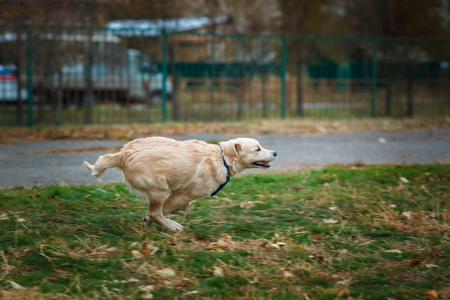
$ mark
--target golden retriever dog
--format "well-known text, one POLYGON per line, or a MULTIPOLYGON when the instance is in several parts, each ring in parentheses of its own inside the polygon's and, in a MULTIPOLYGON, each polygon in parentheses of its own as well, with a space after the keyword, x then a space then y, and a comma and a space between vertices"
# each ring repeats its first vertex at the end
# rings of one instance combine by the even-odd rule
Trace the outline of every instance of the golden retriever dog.
POLYGON ((249 138, 238 138, 221 142, 217 145, 196 140, 178 141, 169 138, 159 137, 149 137, 134 140, 124 145, 118 153, 100 156, 93 166, 85 161, 84 165, 90 170, 92 175, 98 178, 104 173, 106 169, 116 167, 122 171, 126 183, 130 191, 142 196, 149 201, 148 209, 142 221, 143 226, 148 226, 154 221, 163 227, 173 231, 180 231, 184 228, 178 223, 165 217, 173 211, 187 209, 191 201, 202 197, 215 195, 228 181, 232 177, 248 168, 270 168, 270 162, 276 159, 277 152, 264 149, 257 140, 249 138))

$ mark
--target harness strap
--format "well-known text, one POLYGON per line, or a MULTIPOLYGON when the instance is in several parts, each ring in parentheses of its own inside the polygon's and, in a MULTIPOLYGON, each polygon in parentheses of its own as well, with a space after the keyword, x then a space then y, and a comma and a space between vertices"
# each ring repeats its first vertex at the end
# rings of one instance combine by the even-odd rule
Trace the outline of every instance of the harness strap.
POLYGON ((230 174, 230 170, 228 164, 226 162, 223 152, 223 148, 219 146, 220 147, 222 156, 223 162, 227 170, 227 174, 226 181, 219 186, 211 195, 211 196, 215 196, 228 182, 231 176, 230 174))

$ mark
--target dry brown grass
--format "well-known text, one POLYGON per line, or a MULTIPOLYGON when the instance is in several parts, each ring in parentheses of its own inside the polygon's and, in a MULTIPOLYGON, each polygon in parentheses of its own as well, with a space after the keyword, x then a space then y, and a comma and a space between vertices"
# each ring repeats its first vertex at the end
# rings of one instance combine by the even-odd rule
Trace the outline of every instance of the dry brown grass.
POLYGON ((437 120, 411 119, 365 119, 343 120, 308 120, 300 119, 278 120, 264 120, 256 122, 231 122, 207 123, 203 122, 195 123, 165 123, 143 124, 101 125, 76 125, 50 126, 29 128, 23 127, 0 127, 0 143, 12 143, 16 142, 63 139, 94 139, 127 140, 142 136, 174 136, 201 133, 207 133, 224 134, 232 136, 245 134, 254 136, 267 134, 300 135, 304 136, 311 135, 357 133, 367 131, 376 131, 391 132, 420 130, 436 128, 450 128, 450 118, 437 120))

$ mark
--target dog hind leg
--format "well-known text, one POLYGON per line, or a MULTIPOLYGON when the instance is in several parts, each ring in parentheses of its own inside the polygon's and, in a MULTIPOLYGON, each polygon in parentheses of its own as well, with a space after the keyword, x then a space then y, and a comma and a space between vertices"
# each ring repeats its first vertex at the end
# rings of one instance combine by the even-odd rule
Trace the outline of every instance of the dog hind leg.
POLYGON ((143 219, 143 225, 148 226, 153 221, 165 228, 172 231, 183 231, 183 226, 176 222, 165 217, 163 213, 163 206, 167 198, 168 189, 154 189, 147 192, 147 197, 149 201, 149 204, 146 215, 143 219))
POLYGON ((180 193, 172 192, 165 202, 163 206, 163 215, 167 215, 174 211, 185 210, 190 206, 191 198, 180 193))

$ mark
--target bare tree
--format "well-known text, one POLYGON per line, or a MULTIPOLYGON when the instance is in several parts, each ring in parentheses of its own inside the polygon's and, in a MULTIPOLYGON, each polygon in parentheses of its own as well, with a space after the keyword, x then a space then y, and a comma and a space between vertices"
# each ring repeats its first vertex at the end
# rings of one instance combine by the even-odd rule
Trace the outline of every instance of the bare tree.
MULTIPOLYGON (((329 9, 331 2, 330 0, 305 0, 301 1, 291 0, 279 0, 279 4, 281 12, 280 27, 280 33, 285 34, 301 35, 330 33, 334 27, 332 26, 334 18, 329 9)), ((288 56, 290 61, 291 69, 293 69, 296 76, 296 116, 303 116, 303 106, 304 102, 303 91, 303 83, 302 85, 304 62, 309 53, 310 44, 307 40, 297 39, 291 39, 288 45, 288 56)))
MULTIPOLYGON (((393 37, 448 37, 449 29, 449 24, 447 21, 446 5, 445 1, 437 0, 421 1, 423 0, 370 0, 366 1, 352 0, 343 1, 344 7, 348 21, 348 25, 345 29, 345 33, 350 33, 359 35, 393 37)), ((387 117, 392 116, 392 92, 393 76, 391 68, 395 62, 404 61, 407 63, 407 70, 404 71, 408 73, 407 82, 407 97, 408 115, 413 115, 413 78, 414 62, 418 60, 417 53, 428 53, 430 56, 436 50, 423 48, 425 44, 417 43, 410 43, 405 47, 406 45, 389 40, 384 40, 381 45, 382 63, 383 71, 385 79, 385 107, 384 112, 387 117)))

